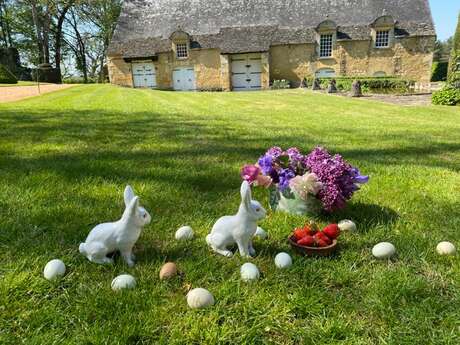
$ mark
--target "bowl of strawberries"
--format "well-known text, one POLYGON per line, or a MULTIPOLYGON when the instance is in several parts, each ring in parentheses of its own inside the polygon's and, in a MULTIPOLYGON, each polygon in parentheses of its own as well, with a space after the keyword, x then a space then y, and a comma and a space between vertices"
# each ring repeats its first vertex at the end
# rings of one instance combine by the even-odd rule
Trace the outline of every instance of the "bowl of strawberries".
POLYGON ((340 234, 340 230, 337 224, 329 224, 321 231, 315 223, 310 223, 310 224, 300 228, 296 228, 293 233, 289 236, 288 240, 295 251, 302 255, 317 256, 327 256, 332 254, 337 248, 337 239, 340 234))

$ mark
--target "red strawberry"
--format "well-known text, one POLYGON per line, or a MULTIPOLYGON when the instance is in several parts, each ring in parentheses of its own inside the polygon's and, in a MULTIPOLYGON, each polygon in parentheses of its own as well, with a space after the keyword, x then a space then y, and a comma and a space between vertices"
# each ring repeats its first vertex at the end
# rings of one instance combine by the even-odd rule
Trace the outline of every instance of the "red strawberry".
POLYGON ((308 235, 308 233, 305 229, 301 228, 296 228, 293 234, 296 241, 298 241, 308 235))
POLYGON ((340 230, 337 224, 330 224, 323 229, 323 231, 328 237, 332 239, 336 239, 340 234, 340 230))
POLYGON ((321 240, 323 241, 328 245, 332 243, 332 241, 325 233, 321 232, 317 232, 314 237, 316 242, 319 243, 317 242, 321 240))
POLYGON ((313 236, 308 235, 306 236, 297 242, 300 245, 311 247, 313 247, 315 243, 315 240, 313 236))
POLYGON ((318 247, 326 247, 330 245, 325 241, 321 239, 317 240, 316 239, 316 243, 318 247))
POLYGON ((316 230, 310 226, 309 225, 305 225, 303 228, 303 230, 307 232, 307 234, 312 236, 318 231, 316 230))

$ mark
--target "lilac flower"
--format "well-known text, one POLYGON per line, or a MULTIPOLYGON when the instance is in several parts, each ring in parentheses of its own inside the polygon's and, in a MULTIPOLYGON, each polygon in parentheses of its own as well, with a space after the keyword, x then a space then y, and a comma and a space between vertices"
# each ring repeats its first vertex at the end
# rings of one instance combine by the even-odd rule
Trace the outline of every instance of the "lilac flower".
POLYGON ((266 175, 270 175, 273 169, 273 157, 267 154, 259 158, 258 163, 258 164, 261 169, 262 173, 266 175))
POLYGON ((320 147, 316 147, 305 159, 305 163, 312 173, 316 174, 319 180, 323 184, 323 188, 317 195, 322 202, 324 207, 328 211, 343 208, 348 200, 359 187, 355 184, 361 181, 366 181, 366 177, 360 175, 358 170, 354 168, 339 155, 331 156, 328 151, 320 147))
POLYGON ((296 176, 294 171, 290 170, 292 169, 286 168, 288 169, 282 169, 279 173, 279 180, 278 187, 281 192, 282 192, 289 188, 289 184, 290 180, 296 176))
POLYGON ((268 155, 274 158, 276 158, 280 156, 283 152, 283 150, 279 147, 275 147, 277 146, 270 148, 266 153, 266 155, 268 155))

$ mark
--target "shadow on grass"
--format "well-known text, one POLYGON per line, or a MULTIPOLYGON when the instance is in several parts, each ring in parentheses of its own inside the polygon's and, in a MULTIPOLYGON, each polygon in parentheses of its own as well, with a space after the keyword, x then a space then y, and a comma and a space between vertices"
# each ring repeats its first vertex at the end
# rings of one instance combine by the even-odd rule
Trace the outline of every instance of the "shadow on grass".
POLYGON ((323 221, 332 221, 339 222, 340 220, 347 219, 353 220, 357 225, 357 232, 365 232, 369 229, 381 225, 390 225, 396 222, 399 218, 399 216, 397 212, 390 208, 374 204, 367 204, 359 202, 355 202, 351 201, 345 209, 336 212, 331 215, 323 214, 319 217, 323 221))
MULTIPOLYGON (((249 162, 254 162, 269 147, 275 144, 287 147, 299 144, 299 136, 303 150, 313 147, 317 138, 309 132, 309 128, 296 128, 293 134, 288 128, 283 131, 275 130, 271 124, 255 133, 251 127, 239 127, 230 120, 224 122, 210 115, 195 115, 188 117, 180 113, 161 113, 153 111, 132 112, 124 116, 113 111, 97 110, 58 110, 50 116, 49 109, 6 110, 2 114, 0 132, 4 145, 0 153, 3 178, 19 179, 42 174, 56 175, 70 186, 90 180, 96 183, 107 181, 120 185, 133 181, 174 191, 174 195, 160 194, 150 195, 143 199, 156 211, 157 217, 170 216, 179 209, 182 216, 190 217, 197 209, 215 219, 226 212, 234 213, 237 204, 229 204, 224 198, 230 196, 237 201, 240 181, 237 168, 249 162), (176 204, 184 200, 186 206, 176 204)), ((386 148, 341 149, 339 140, 328 145, 332 152, 340 152, 344 157, 371 165, 404 165, 443 168, 459 172, 459 165, 454 161, 445 158, 460 153, 460 143, 444 142, 429 142, 421 132, 419 137, 408 145, 386 148)), ((383 224, 394 223, 399 215, 393 210, 377 205, 352 202, 347 209, 330 216, 325 216, 325 220, 351 219, 358 223, 360 230, 383 224)), ((65 244, 74 246, 75 239, 91 229, 87 221, 86 209, 76 209, 71 205, 59 209, 59 219, 65 219, 70 226, 61 234, 53 234, 65 244)), ((63 226, 44 208, 40 208, 31 215, 27 222, 38 226, 35 240, 51 235, 53 227, 63 226)), ((76 203, 100 205, 100 213, 113 207, 113 201, 89 194, 85 197, 68 195, 76 203)), ((406 140, 406 132, 396 130, 386 135, 372 135, 371 141, 386 143, 406 140)), ((51 188, 50 204, 66 193, 72 193, 71 189, 63 191, 51 188)), ((179 253, 153 253, 146 247, 145 256, 155 255, 176 257, 179 253)), ((1 202, 7 212, 11 205, 1 202)), ((18 242, 9 236, 9 242, 18 242)), ((40 182, 47 184, 46 178, 40 182)))

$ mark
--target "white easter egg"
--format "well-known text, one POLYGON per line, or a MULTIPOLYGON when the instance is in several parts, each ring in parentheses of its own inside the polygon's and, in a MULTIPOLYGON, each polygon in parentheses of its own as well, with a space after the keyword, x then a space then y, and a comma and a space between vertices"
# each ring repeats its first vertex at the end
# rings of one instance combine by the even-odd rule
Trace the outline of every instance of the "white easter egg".
POLYGON ((374 246, 372 250, 372 254, 378 259, 388 259, 393 256, 396 252, 396 249, 393 244, 392 244, 388 242, 381 242, 374 246))
POLYGON ((261 239, 265 239, 269 236, 268 235, 265 230, 264 231, 261 227, 257 227, 257 229, 254 236, 259 238, 261 239))
POLYGON ((338 223, 338 226, 341 231, 348 231, 353 232, 357 230, 356 224, 353 221, 349 220, 345 219, 347 220, 343 220, 338 223))
POLYGON ((246 263, 241 266, 240 272, 241 278, 241 279, 246 282, 258 280, 260 275, 259 268, 258 270, 257 266, 251 263, 246 263))
POLYGON ((54 260, 49 261, 46 265, 43 272, 44 276, 47 280, 53 280, 64 275, 66 271, 66 268, 64 262, 58 259, 54 259, 54 260))
POLYGON ((187 295, 187 302, 189 307, 194 309, 201 308, 205 308, 214 304, 214 298, 212 294, 207 290, 203 288, 196 288, 191 290, 190 290, 187 295))
POLYGON ((182 241, 185 240, 189 240, 193 238, 194 237, 194 233, 192 228, 189 226, 183 226, 176 231, 175 236, 176 240, 182 241))
POLYGON ((439 243, 436 248, 438 254, 443 255, 455 255, 456 251, 456 249, 455 245, 449 242, 445 241, 439 243))
POLYGON ((277 254, 275 258, 275 264, 278 268, 283 269, 290 267, 292 264, 292 260, 291 256, 288 253, 282 252, 278 254, 277 254))
POLYGON ((111 284, 111 286, 112 290, 117 291, 124 289, 130 289, 135 287, 136 285, 136 281, 134 277, 128 274, 123 274, 114 278, 111 284))

